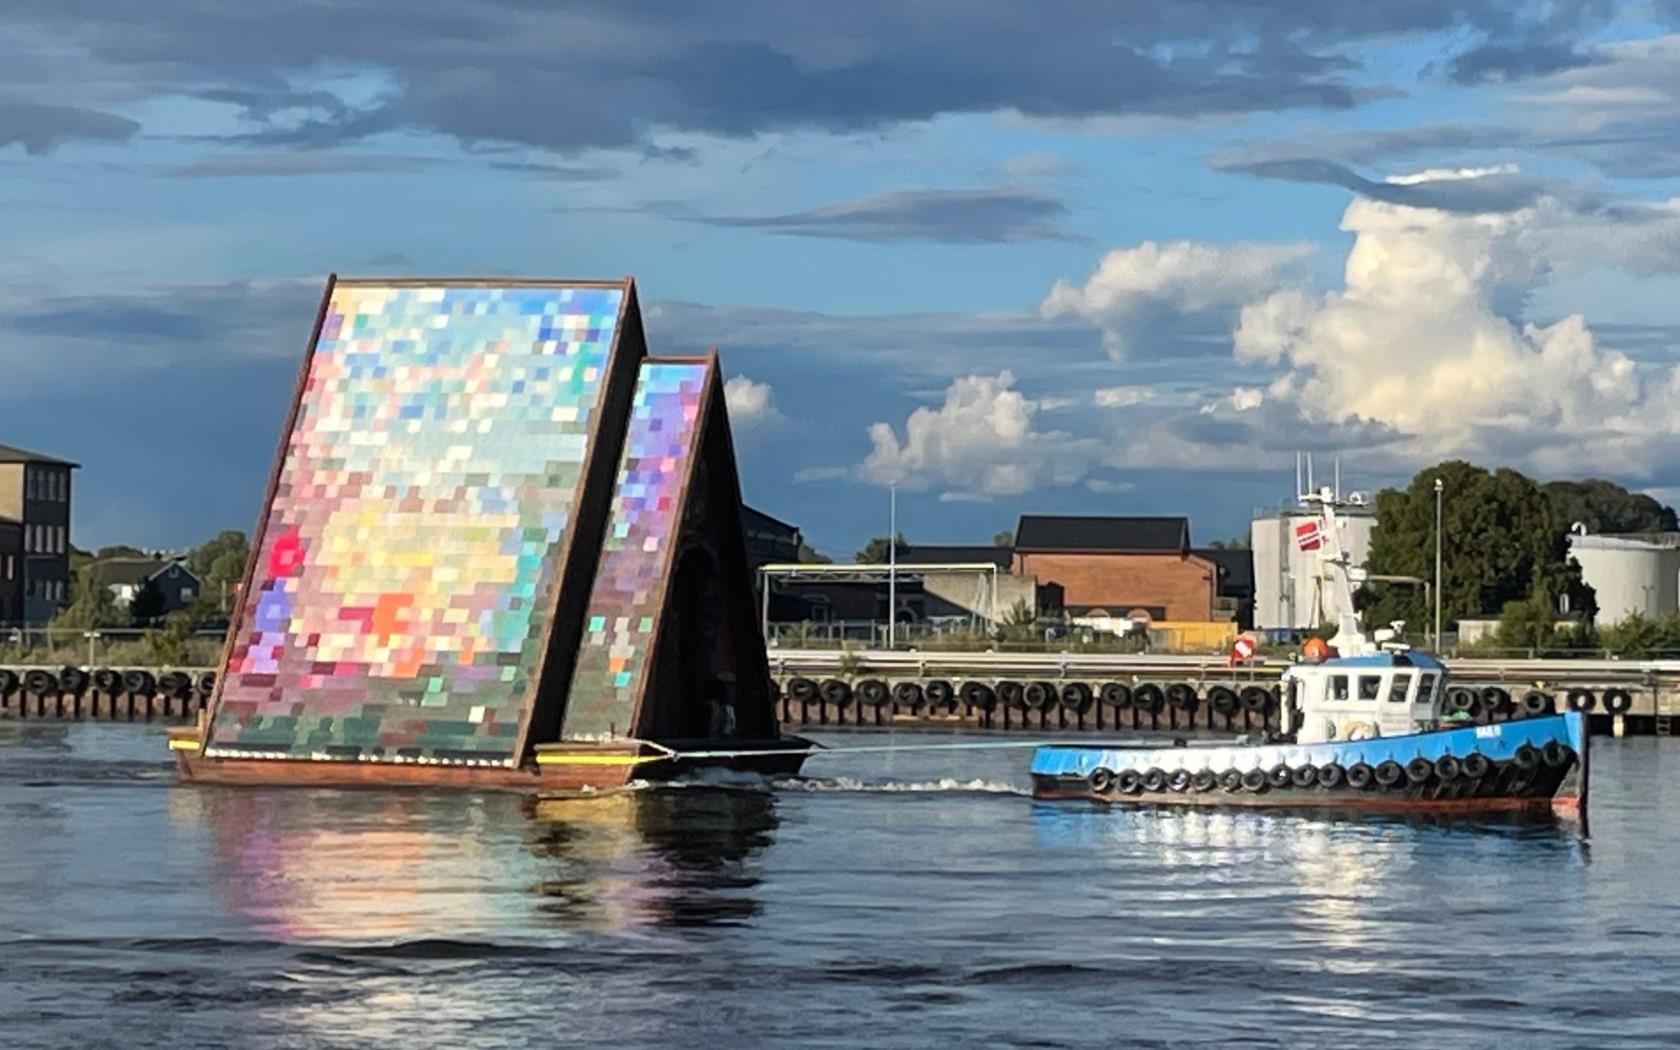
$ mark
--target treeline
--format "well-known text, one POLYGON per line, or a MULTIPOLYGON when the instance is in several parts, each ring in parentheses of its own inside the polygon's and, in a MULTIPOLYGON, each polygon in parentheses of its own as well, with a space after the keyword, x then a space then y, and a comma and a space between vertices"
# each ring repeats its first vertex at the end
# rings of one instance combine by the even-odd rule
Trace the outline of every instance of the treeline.
POLYGON ((195 630, 224 628, 228 609, 232 607, 249 552, 249 541, 244 531, 224 530, 178 559, 198 577, 200 586, 192 601, 184 608, 166 613, 164 597, 150 581, 142 585, 126 607, 118 604, 101 567, 128 559, 144 559, 152 556, 138 548, 122 545, 104 547, 92 552, 72 549, 69 601, 47 625, 49 630, 82 631, 105 629, 147 629, 147 643, 156 659, 170 663, 185 646, 185 641, 195 630))
MULTIPOLYGON (((1462 619, 1500 617, 1499 644, 1524 647, 1611 647, 1609 641, 1632 644, 1651 627, 1594 631, 1593 620, 1597 610, 1591 588, 1582 581, 1579 567, 1568 558, 1568 532, 1577 522, 1593 533, 1680 532, 1675 510, 1648 496, 1601 479, 1539 483, 1512 469, 1489 470, 1456 459, 1419 471, 1405 488, 1384 490, 1375 497, 1377 522, 1366 566, 1372 574, 1434 579, 1437 480, 1441 481, 1442 625, 1449 629, 1462 619)), ((1422 588, 1377 582, 1361 589, 1360 601, 1368 625, 1404 620, 1409 634, 1423 631, 1432 623, 1433 609, 1422 588)))

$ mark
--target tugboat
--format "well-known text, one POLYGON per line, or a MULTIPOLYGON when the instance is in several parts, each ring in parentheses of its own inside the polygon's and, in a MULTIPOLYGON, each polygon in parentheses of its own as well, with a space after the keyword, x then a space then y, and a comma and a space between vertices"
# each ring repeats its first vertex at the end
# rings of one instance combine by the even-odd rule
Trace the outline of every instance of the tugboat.
POLYGON ((1325 488, 1302 499, 1320 510, 1313 537, 1338 599, 1338 630, 1324 659, 1290 665, 1281 678, 1281 730, 1265 739, 1208 743, 1043 745, 1035 751, 1031 766, 1035 798, 1091 800, 1119 804, 1469 812, 1551 810, 1568 815, 1583 810, 1588 790, 1588 737, 1584 714, 1575 710, 1487 724, 1457 722, 1441 717, 1449 670, 1435 656, 1394 641, 1396 630, 1378 631, 1374 641, 1363 633, 1353 606, 1353 572, 1342 544, 1333 492, 1325 488))

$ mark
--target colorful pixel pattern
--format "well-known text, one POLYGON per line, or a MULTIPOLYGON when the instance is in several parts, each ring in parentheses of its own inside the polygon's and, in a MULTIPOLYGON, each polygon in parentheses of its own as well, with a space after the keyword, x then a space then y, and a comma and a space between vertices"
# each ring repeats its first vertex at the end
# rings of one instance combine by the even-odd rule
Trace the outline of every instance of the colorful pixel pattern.
POLYGON ((511 764, 524 705, 554 611, 562 548, 625 293, 618 287, 339 284, 332 291, 258 550, 257 570, 242 609, 207 747, 208 755, 511 764))
POLYGON ((628 735, 642 675, 666 593, 667 556, 680 524, 682 488, 692 459, 702 396, 708 381, 707 363, 701 362, 644 362, 641 367, 626 442, 615 485, 608 529, 589 603, 583 636, 565 711, 564 736, 572 740, 596 740, 628 735))

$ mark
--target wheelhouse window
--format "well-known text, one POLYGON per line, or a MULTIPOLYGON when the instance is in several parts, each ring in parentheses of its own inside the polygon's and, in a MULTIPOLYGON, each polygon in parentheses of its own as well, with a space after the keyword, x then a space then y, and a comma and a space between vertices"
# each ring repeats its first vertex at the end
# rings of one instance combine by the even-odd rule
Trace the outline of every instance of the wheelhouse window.
POLYGON ((1374 701, 1379 698, 1382 678, 1377 675, 1361 675, 1358 681, 1358 698, 1362 701, 1374 701))
POLYGON ((1420 682, 1416 699, 1418 703, 1427 703, 1432 701, 1432 695, 1436 684, 1437 676, 1431 672, 1420 675, 1420 682))
POLYGON ((1335 675, 1328 678, 1327 698, 1332 701, 1345 701, 1349 699, 1349 678, 1345 675, 1335 675))
POLYGON ((1407 698, 1407 694, 1411 684, 1413 676, 1409 674, 1396 672, 1392 677, 1388 697, 1388 702, 1397 704, 1404 703, 1407 698))

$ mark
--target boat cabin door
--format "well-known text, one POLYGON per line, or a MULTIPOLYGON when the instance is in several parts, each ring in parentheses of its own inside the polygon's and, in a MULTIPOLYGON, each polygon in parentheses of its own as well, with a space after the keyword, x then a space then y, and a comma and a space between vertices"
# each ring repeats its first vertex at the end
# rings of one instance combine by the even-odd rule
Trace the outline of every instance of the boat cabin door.
POLYGON ((1381 699, 1377 713, 1378 730, 1382 736, 1395 736, 1415 732, 1413 706, 1418 685, 1418 673, 1414 669, 1397 667, 1387 672, 1381 684, 1381 699))

